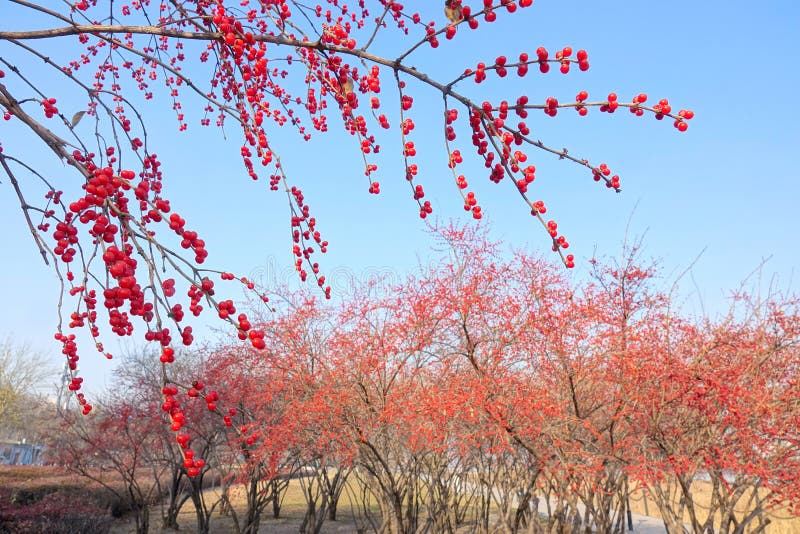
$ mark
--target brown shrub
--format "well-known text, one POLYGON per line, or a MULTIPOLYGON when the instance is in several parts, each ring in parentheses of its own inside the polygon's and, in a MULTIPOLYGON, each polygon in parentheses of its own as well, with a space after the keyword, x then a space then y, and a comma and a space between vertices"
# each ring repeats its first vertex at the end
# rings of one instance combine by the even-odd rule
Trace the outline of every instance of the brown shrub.
POLYGON ((61 468, 37 467, 0 466, 0 533, 65 534, 102 534, 109 531, 112 522, 111 514, 115 512, 118 517, 126 508, 114 494, 107 489, 85 478, 65 472, 61 468))

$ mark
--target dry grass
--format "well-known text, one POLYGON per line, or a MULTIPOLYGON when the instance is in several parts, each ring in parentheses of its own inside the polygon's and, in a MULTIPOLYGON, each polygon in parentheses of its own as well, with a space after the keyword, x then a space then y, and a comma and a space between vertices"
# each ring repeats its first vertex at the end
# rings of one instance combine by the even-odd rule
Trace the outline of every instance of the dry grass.
MULTIPOLYGON (((291 480, 282 502, 280 518, 273 518, 271 505, 263 512, 259 529, 259 533, 282 534, 297 534, 306 510, 306 503, 299 480, 291 480)), ((349 496, 344 492, 340 500, 336 521, 326 521, 321 529, 324 534, 342 533, 355 533, 357 529, 349 496)), ((229 515, 221 515, 216 509, 210 520, 210 534, 227 534, 235 532, 234 521, 229 515)), ((184 506, 178 516, 178 522, 182 532, 191 532, 195 529, 196 519, 194 508, 189 500, 184 506)), ((234 487, 230 493, 231 503, 238 514, 243 514, 246 507, 244 487, 234 487)), ((152 507, 150 521, 150 532, 156 534, 175 534, 173 530, 161 529, 159 509, 157 505, 152 507)), ((111 534, 129 534, 135 531, 131 520, 119 521, 111 530, 111 534)), ((207 502, 212 503, 218 501, 220 494, 219 488, 206 489, 207 502)))
MULTIPOLYGON (((273 519, 271 507, 267 507, 262 514, 259 533, 280 534, 297 534, 306 510, 306 501, 301 488, 301 482, 295 478, 290 483, 283 499, 281 509, 281 518, 273 519)), ((355 497, 359 492, 360 487, 354 476, 346 481, 347 487, 340 497, 336 521, 325 520, 321 530, 322 534, 346 533, 350 534, 358 532, 355 516, 358 504, 355 497)), ((234 523, 230 516, 222 515, 215 510, 210 522, 210 534, 227 534, 235 532, 234 523)), ((179 515, 178 520, 182 532, 191 532, 195 529, 196 517, 191 503, 187 501, 179 515)), ((246 507, 246 499, 243 487, 234 487, 230 493, 231 503, 237 512, 243 513, 246 507)), ((156 534, 176 534, 173 530, 160 529, 160 517, 158 507, 154 506, 151 511, 150 532, 156 534)), ((134 530, 132 521, 128 520, 119 522, 112 530, 111 534, 132 534, 134 530)), ((207 502, 216 502, 220 495, 219 489, 206 489, 207 502)), ((374 501, 369 511, 377 516, 379 512, 377 505, 374 501)), ((469 528, 465 526, 464 531, 469 532, 469 528)))
MULTIPOLYGON (((772 521, 766 528, 765 534, 800 534, 800 518, 790 516, 785 510, 776 510, 765 515, 772 521)), ((654 500, 643 490, 636 490, 632 492, 630 500, 631 511, 636 514, 644 515, 654 517, 661 517, 654 500)), ((711 500, 710 484, 699 481, 692 484, 695 502, 700 506, 708 506, 711 500)), ((688 522, 688 514, 684 519, 688 522)))

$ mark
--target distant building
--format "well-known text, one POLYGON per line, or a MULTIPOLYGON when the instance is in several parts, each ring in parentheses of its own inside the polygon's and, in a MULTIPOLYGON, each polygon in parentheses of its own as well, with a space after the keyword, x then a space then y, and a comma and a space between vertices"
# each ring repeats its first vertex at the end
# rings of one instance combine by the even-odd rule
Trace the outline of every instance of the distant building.
POLYGON ((44 449, 44 445, 27 443, 24 441, 0 440, 0 464, 5 465, 43 465, 42 454, 44 449))

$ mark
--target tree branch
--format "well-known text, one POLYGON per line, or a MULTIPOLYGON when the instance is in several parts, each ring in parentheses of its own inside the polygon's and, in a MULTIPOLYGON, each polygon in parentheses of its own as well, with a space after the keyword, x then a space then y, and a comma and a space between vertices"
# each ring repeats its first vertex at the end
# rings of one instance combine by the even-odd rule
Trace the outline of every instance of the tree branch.
POLYGON ((4 155, 0 152, 0 162, 6 174, 8 175, 12 185, 19 199, 21 208, 32 236, 37 246, 45 264, 49 266, 49 262, 47 258, 47 251, 36 228, 33 223, 28 212, 30 206, 25 200, 17 180, 9 166, 4 155))

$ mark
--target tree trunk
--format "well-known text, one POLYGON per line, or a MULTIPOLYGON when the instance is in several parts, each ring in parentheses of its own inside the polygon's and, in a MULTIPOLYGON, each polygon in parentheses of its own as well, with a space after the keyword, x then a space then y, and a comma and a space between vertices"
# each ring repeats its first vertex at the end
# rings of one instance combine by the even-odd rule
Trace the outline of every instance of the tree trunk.
POLYGON ((269 482, 271 486, 272 494, 272 504, 273 518, 277 519, 280 517, 281 505, 280 495, 278 481, 274 479, 269 482))
POLYGON ((136 533, 139 534, 148 534, 149 530, 149 507, 145 504, 136 505, 134 512, 135 517, 136 533))
POLYGON ((164 529, 179 530, 179 525, 177 519, 179 510, 186 499, 180 499, 180 489, 182 476, 179 472, 173 474, 170 480, 170 487, 168 491, 168 501, 166 511, 162 513, 162 525, 164 529))

